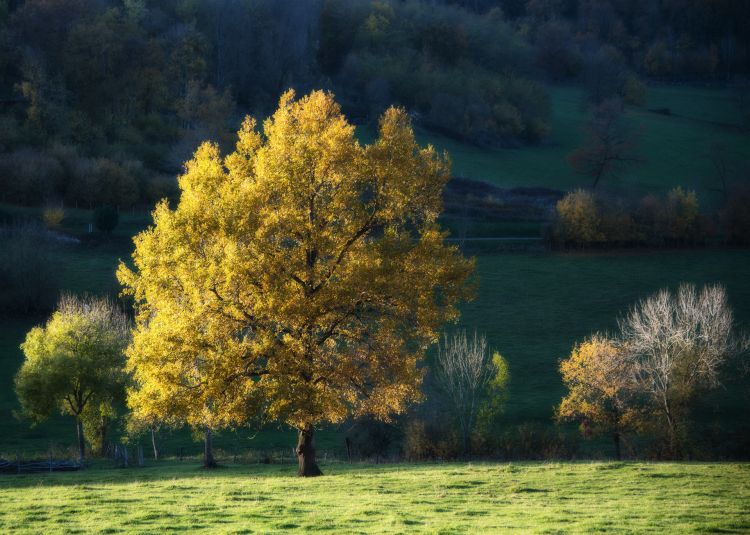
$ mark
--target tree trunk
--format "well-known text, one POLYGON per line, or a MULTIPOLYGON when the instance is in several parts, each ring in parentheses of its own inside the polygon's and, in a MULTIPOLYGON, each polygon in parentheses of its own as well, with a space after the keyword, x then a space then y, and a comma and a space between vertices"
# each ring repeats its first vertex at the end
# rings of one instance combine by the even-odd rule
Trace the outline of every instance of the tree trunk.
POLYGON ((99 444, 99 450, 98 452, 99 456, 104 457, 106 453, 106 441, 107 435, 108 419, 106 416, 102 416, 100 422, 99 435, 100 433, 99 444))
POLYGON ((313 477, 323 475, 315 460, 314 435, 314 429, 310 424, 303 428, 298 430, 298 444, 296 449, 296 453, 298 457, 298 476, 303 477, 313 477))
POLYGON ((154 427, 150 428, 151 437, 152 449, 153 447, 154 460, 159 460, 159 450, 156 438, 156 431, 154 427))
POLYGON ((621 459, 620 435, 619 431, 615 431, 613 435, 613 438, 615 450, 615 457, 617 461, 618 461, 622 460, 621 459))
POLYGON ((79 414, 76 418, 76 426, 78 443, 79 457, 79 462, 83 463, 85 455, 85 443, 83 423, 79 414))
POLYGON ((664 405, 665 416, 667 421, 669 446, 669 455, 674 460, 677 456, 677 434, 676 423, 674 419, 672 409, 669 401, 665 398, 663 403, 664 405))
POLYGON ((210 429, 206 429, 205 433, 204 446, 204 468, 216 468, 217 464, 215 460, 213 455, 212 432, 210 429))

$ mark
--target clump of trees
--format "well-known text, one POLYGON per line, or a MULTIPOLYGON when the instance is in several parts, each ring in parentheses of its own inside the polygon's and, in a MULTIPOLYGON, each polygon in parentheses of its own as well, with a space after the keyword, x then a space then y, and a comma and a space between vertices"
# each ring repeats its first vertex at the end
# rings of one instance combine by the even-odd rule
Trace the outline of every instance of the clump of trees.
POLYGON ((447 397, 460 431, 463 455, 470 453, 472 435, 476 428, 477 420, 481 418, 483 424, 487 424, 501 412, 509 376, 507 363, 498 352, 490 353, 485 336, 474 333, 473 337, 467 337, 465 330, 450 336, 445 334, 438 348, 434 366, 436 379, 440 388, 447 397))
POLYGON ((444 333, 430 361, 429 371, 424 388, 426 401, 414 408, 405 423, 403 448, 406 457, 414 460, 437 459, 454 459, 468 456, 496 453, 501 438, 502 418, 508 394, 508 384, 510 377, 508 363, 498 352, 490 349, 485 335, 475 332, 469 336, 464 329, 451 334, 444 333))
POLYGON ((496 146, 538 141, 548 133, 550 112, 546 94, 540 85, 530 79, 527 65, 531 55, 529 47, 518 38, 497 12, 481 16, 453 6, 433 5, 429 8, 418 2, 381 2, 329 0, 325 5, 321 22, 321 45, 318 55, 322 66, 343 89, 347 105, 355 109, 357 114, 377 115, 394 100, 417 112, 421 123, 451 136, 482 145, 496 146))
POLYGON ((680 457, 686 454, 689 444, 688 430, 693 408, 700 398, 721 385, 721 375, 726 366, 745 353, 750 346, 747 338, 737 334, 724 287, 711 284, 698 289, 693 285, 684 284, 675 291, 662 290, 640 301, 620 320, 617 334, 613 337, 597 334, 574 348, 570 357, 561 363, 561 371, 568 393, 557 409, 558 418, 580 420, 584 429, 612 433, 618 458, 620 454, 620 438, 626 430, 651 429, 664 438, 668 456, 680 457))
POLYGON ((422 373, 417 364, 444 322, 457 316, 456 304, 468 294, 465 282, 473 265, 453 247, 446 245, 437 218, 442 209, 441 191, 450 174, 446 159, 431 148, 418 148, 406 112, 391 107, 381 118, 378 139, 362 147, 331 94, 317 91, 297 100, 293 92, 284 94, 274 115, 257 131, 254 119, 245 119, 234 151, 223 158, 216 144, 202 144, 179 180, 180 200, 173 210, 163 201, 154 211, 154 227, 137 236, 132 268, 121 264, 117 276, 135 300, 136 328, 126 356, 135 384, 127 400, 138 420, 183 423, 205 430, 240 426, 258 417, 282 421, 298 430, 299 476, 319 475, 314 446, 315 429, 325 422, 340 422, 350 416, 369 415, 385 421, 418 398, 422 373))
POLYGON ((42 421, 58 411, 75 418, 79 459, 84 460, 86 437, 101 450, 105 443, 109 420, 113 417, 117 403, 122 403, 127 376, 124 370, 124 350, 130 338, 130 325, 127 317, 112 301, 102 298, 65 295, 60 300, 50 319, 44 325, 31 329, 21 347, 25 359, 16 376, 15 384, 23 415, 35 422, 42 421))
POLYGON ((701 244, 716 232, 716 227, 707 216, 701 213, 696 193, 677 187, 669 191, 663 199, 651 194, 636 202, 600 195, 588 190, 577 190, 569 193, 556 204, 550 234, 553 244, 565 247, 587 247, 645 245, 665 246, 701 244))

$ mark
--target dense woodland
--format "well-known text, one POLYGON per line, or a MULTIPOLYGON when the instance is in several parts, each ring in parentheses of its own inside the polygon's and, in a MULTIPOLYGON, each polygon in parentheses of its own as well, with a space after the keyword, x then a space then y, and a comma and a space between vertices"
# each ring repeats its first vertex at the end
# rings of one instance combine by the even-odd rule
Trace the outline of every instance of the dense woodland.
POLYGON ((478 145, 498 148, 543 142, 551 126, 547 83, 582 83, 592 104, 614 97, 636 104, 643 102, 644 80, 740 82, 750 68, 749 6, 744 2, 683 0, 656 2, 564 0, 473 0, 446 2, 343 0, 243 0, 172 0, 161 2, 142 0, 3 0, 0 11, 0 197, 6 202, 30 205, 60 200, 85 207, 150 203, 174 191, 174 176, 200 140, 210 138, 226 145, 245 113, 266 117, 289 86, 305 93, 313 88, 334 89, 347 115, 360 124, 371 124, 389 104, 406 106, 417 125, 478 145))

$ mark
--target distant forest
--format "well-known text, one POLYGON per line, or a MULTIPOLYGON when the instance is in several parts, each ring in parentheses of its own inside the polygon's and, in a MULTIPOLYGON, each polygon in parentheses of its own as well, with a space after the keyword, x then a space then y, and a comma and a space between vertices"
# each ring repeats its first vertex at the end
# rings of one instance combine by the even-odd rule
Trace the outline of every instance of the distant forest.
POLYGON ((86 207, 109 205, 127 207, 172 194, 175 175, 200 141, 211 138, 226 147, 246 112, 262 118, 273 109, 281 93, 290 87, 304 93, 315 87, 334 90, 346 113, 358 123, 371 124, 391 103, 407 107, 417 125, 480 146, 505 147, 541 142, 550 129, 550 106, 545 86, 551 83, 580 83, 593 104, 614 97, 635 104, 643 103, 644 80, 742 82, 750 71, 750 2, 731 0, 503 0, 408 1, 384 0, 0 0, 0 201, 29 205, 61 200, 86 207))

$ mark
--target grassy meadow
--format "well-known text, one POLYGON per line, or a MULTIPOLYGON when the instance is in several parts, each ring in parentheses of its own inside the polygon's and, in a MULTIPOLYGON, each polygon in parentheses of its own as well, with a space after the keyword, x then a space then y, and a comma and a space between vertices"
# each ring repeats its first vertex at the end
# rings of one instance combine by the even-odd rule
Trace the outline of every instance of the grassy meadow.
POLYGON ((750 464, 669 463, 516 463, 360 465, 324 464, 325 477, 302 480, 295 478, 293 465, 234 465, 206 473, 191 463, 170 462, 134 469, 91 469, 85 472, 27 475, 0 478, 0 531, 11 534, 104 533, 279 533, 300 532, 375 533, 667 533, 747 533, 750 529, 750 464))
MULTIPOLYGON (((706 205, 720 201, 716 171, 709 156, 711 144, 723 144, 729 162, 736 166, 750 160, 750 141, 746 132, 742 131, 730 90, 698 87, 652 86, 648 88, 648 101, 644 107, 627 107, 625 118, 636 135, 638 151, 643 161, 622 172, 620 178, 603 180, 602 187, 614 193, 628 195, 663 194, 673 187, 678 186, 695 190, 706 205), (651 111, 668 108, 671 115, 651 111)), ((563 190, 591 185, 589 179, 575 173, 567 163, 566 156, 583 142, 586 116, 582 91, 572 87, 552 87, 550 91, 552 110, 551 135, 540 146, 492 151, 461 143, 443 136, 421 131, 419 141, 449 151, 455 175, 490 182, 502 187, 540 186, 563 190)))

